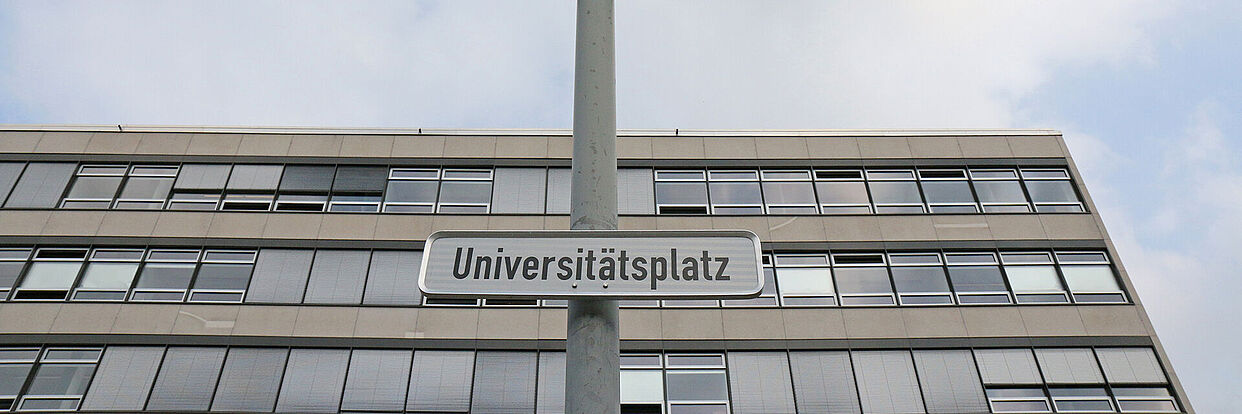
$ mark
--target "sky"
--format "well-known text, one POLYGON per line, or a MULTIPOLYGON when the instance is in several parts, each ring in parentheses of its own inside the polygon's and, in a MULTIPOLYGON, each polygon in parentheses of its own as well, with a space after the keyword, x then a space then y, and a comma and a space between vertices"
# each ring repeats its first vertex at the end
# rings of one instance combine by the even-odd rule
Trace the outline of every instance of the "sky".
MULTIPOLYGON (((841 2, 822 0, 624 0, 617 7, 618 125, 622 128, 1048 128, 1061 130, 1195 408, 1201 412, 1241 412, 1242 358, 1236 350, 1242 331, 1237 319, 1242 222, 1242 116, 1242 2, 1225 0, 841 2)), ((0 0, 0 123, 149 124, 463 128, 567 128, 571 126, 574 2, 563 0, 348 1, 215 1, 211 2, 0 0)))

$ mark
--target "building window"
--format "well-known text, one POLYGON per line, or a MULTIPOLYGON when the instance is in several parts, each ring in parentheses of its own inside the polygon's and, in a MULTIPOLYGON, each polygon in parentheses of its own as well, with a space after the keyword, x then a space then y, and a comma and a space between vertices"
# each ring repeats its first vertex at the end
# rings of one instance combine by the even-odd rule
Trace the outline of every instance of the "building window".
POLYGON ((976 200, 966 175, 966 171, 957 169, 921 169, 918 171, 921 186, 931 212, 936 213, 961 214, 977 213, 979 211, 976 200))
POLYGON ((756 215, 763 214, 763 207, 764 201, 757 171, 743 171, 713 170, 708 172, 708 190, 712 214, 729 215, 756 215))
POLYGON ((336 176, 332 185, 332 196, 328 210, 335 212, 379 212, 383 191, 387 183, 388 169, 384 167, 374 166, 339 166, 336 171, 336 176))
POLYGON ((985 390, 993 413, 1052 413, 1050 402, 1042 388, 995 388, 985 390))
POLYGON ((17 409, 23 411, 72 411, 77 409, 86 391, 100 358, 102 350, 97 348, 48 348, 42 355, 17 409))
POLYGON ((1134 412, 1155 413, 1174 413, 1179 412, 1178 406, 1169 390, 1162 387, 1155 388, 1151 387, 1113 387, 1112 390, 1121 412, 1126 413, 1134 412))
POLYGON ((889 276, 884 256, 880 254, 832 254, 832 262, 837 288, 841 298, 841 306, 864 306, 887 305, 895 304, 892 285, 889 276))
POLYGON ((41 248, 36 251, 35 256, 21 283, 14 294, 14 300, 64 300, 82 268, 88 249, 69 249, 41 248))
POLYGON ((657 354, 622 354, 620 358, 620 398, 622 412, 639 414, 654 413, 662 413, 665 399, 661 355, 657 354))
POLYGON ((945 256, 951 281, 959 303, 964 305, 971 304, 1007 304, 1012 303, 1009 293, 994 253, 981 252, 979 253, 946 253, 945 256))
POLYGON ((226 193, 220 209, 224 210, 257 211, 266 211, 271 210, 284 167, 280 165, 234 165, 225 189, 226 193))
POLYGON ((708 214, 708 194, 704 171, 686 171, 655 171, 655 191, 657 214, 708 214))
POLYGON ((894 253, 888 255, 894 284, 897 290, 899 302, 903 305, 950 305, 954 303, 942 262, 940 254, 934 253, 894 253))
POLYGON ((190 293, 189 302, 241 302, 249 283, 254 266, 256 251, 241 251, 207 250, 204 254, 190 293))
POLYGON ((701 414, 725 414, 729 413, 728 398, 728 387, 724 356, 719 354, 668 354, 665 358, 666 367, 665 374, 666 397, 669 414, 685 413, 701 414))
POLYGON ((489 212, 490 201, 492 192, 492 169, 444 169, 442 178, 437 212, 457 214, 463 213, 476 214, 485 214, 489 212))
POLYGON ((86 270, 73 295, 73 300, 114 301, 123 301, 127 295, 139 268, 144 253, 144 249, 101 249, 97 248, 92 250, 86 270))
POLYGON ((835 306, 837 303, 831 269, 829 268, 827 255, 775 255, 776 265, 775 274, 781 298, 781 304, 785 306, 835 306))
POLYGON ((110 207, 126 174, 127 166, 123 165, 93 165, 87 164, 79 167, 73 183, 70 188, 62 203, 60 208, 79 209, 106 209, 110 207))
POLYGON ((918 214, 925 213, 923 201, 913 170, 867 170, 866 174, 869 190, 874 203, 876 214, 918 214))
POLYGON ((0 410, 5 411, 12 409, 40 353, 40 348, 0 348, 0 410))
POLYGON ((970 169, 971 182, 985 213, 1026 213, 1032 211, 1015 170, 1009 169, 970 169))
POLYGON ((872 214, 872 208, 866 184, 861 170, 815 170, 815 185, 818 201, 822 210, 823 214, 872 214))
POLYGON ((278 190, 275 206, 275 211, 301 211, 320 212, 325 211, 335 171, 335 166, 309 165, 291 165, 285 167, 278 190))
POLYGON ((178 166, 152 166, 136 165, 130 168, 129 175, 118 197, 114 209, 130 209, 153 210, 163 209, 178 173, 178 166))
POLYGON ((1067 169, 1021 169, 1022 177, 1037 212, 1084 212, 1083 206, 1071 182, 1067 169))
POLYGON ((218 208, 222 197, 222 193, 229 179, 233 166, 229 164, 184 164, 172 188, 172 196, 167 208, 171 210, 214 210, 218 208))
POLYGON ((1056 257, 1075 302, 1084 303, 1124 303, 1126 298, 1119 284, 1106 255, 1101 252, 1057 252, 1056 257))
POLYGON ((1057 412, 1066 413, 1101 413, 1116 412, 1113 406, 1112 401, 1104 388, 1095 388, 1051 388, 1049 392, 1052 398, 1053 405, 1057 412))
POLYGON ((431 169, 392 168, 390 172, 385 194, 384 207, 384 212, 411 213, 433 213, 439 189, 439 170, 431 169))
POLYGON ((767 214, 787 214, 812 215, 818 213, 815 191, 810 171, 794 170, 763 170, 762 175, 763 182, 762 188, 767 214))
POLYGON ((1053 262, 1051 254, 1042 252, 1023 253, 1002 253, 1001 257, 1007 279, 1018 303, 1060 303, 1069 302, 1053 262))
POLYGON ((132 301, 146 301, 179 302, 183 300, 192 280, 200 254, 198 250, 151 249, 148 253, 139 275, 138 281, 131 296, 132 301))

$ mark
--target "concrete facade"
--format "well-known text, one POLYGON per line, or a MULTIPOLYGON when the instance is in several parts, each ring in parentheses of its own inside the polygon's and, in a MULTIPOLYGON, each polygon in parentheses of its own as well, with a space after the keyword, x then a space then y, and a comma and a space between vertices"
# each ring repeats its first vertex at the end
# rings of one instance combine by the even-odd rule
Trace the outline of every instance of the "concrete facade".
MULTIPOLYGON (((1095 250, 1107 252, 1128 300, 1109 304, 782 307, 626 308, 621 310, 623 352, 977 348, 1004 347, 1153 347, 1182 412, 1193 412, 1161 345, 1059 133, 1045 130, 937 131, 720 131, 654 130, 622 132, 617 145, 620 166, 662 169, 932 167, 1002 167, 1049 166, 1068 169, 1086 213, 786 215, 621 215, 620 229, 748 229, 760 236, 766 251, 791 252, 839 249, 875 249, 888 251, 986 249, 1095 250)), ((449 349, 564 350, 566 309, 552 306, 388 306, 372 305, 136 303, 10 300, 0 303, 0 346, 79 345, 200 345, 449 349)), ((0 162, 74 162, 84 164, 266 163, 456 167, 567 167, 571 144, 567 131, 330 130, 125 127, 8 126, 0 129, 0 162)), ((0 208, 0 246, 204 246, 264 248, 419 248, 431 232, 454 229, 539 230, 568 228, 568 215, 530 214, 408 214, 376 213, 25 209, 0 208)))

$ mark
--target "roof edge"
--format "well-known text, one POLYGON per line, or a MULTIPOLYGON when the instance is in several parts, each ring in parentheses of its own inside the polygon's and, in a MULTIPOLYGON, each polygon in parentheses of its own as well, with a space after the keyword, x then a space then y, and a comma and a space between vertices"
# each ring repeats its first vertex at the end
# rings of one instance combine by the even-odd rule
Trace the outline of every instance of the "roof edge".
MULTIPOLYGON (((135 125, 123 124, 111 125, 89 124, 0 124, 0 131, 89 132, 201 133, 288 134, 379 135, 469 135, 502 136, 572 136, 572 129, 486 129, 464 128, 460 129, 438 128, 297 127, 293 126, 203 126, 181 125, 135 125)), ((703 136, 724 137, 733 136, 744 137, 767 136, 777 137, 792 136, 895 136, 900 137, 923 136, 1038 136, 1061 135, 1061 131, 1050 129, 991 129, 618 129, 618 136, 703 136)))

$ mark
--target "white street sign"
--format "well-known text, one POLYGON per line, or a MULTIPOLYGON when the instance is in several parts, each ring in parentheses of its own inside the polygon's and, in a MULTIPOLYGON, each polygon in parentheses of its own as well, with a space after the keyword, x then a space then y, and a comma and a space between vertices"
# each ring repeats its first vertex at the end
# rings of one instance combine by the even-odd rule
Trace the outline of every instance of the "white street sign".
POLYGON ((431 297, 576 298, 744 298, 757 296, 763 286, 760 243, 755 233, 740 230, 669 231, 443 231, 432 234, 426 243, 419 281, 419 289, 431 297))

